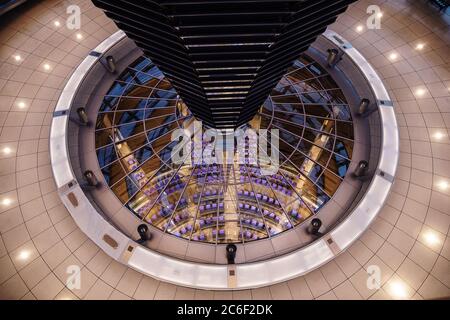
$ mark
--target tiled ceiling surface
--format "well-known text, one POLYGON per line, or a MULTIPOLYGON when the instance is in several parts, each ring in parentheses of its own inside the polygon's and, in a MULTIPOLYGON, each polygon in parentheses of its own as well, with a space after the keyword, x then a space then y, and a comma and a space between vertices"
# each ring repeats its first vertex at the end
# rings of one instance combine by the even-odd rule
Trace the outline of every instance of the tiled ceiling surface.
POLYGON ((361 0, 340 17, 331 28, 349 40, 373 65, 383 79, 393 99, 400 128, 401 149, 399 169, 393 190, 383 210, 363 236, 347 251, 331 262, 306 276, 273 286, 252 290, 229 292, 212 292, 179 287, 146 277, 111 260, 79 230, 57 196, 50 166, 48 147, 49 124, 56 101, 70 74, 91 49, 118 29, 89 1, 72 1, 81 6, 83 14, 81 31, 70 31, 63 28, 66 17, 66 1, 39 1, 20 9, 1 22, 0 37, 0 299, 211 299, 215 298, 252 299, 386 299, 399 298, 428 299, 450 296, 450 240, 448 236, 450 221, 450 107, 450 54, 450 17, 441 15, 424 1, 376 0, 361 0), (367 5, 379 4, 383 12, 381 30, 367 30, 365 26, 367 5), (81 289, 70 290, 65 286, 67 279, 66 267, 70 265, 80 265, 83 282, 81 289), (380 290, 368 290, 367 285, 367 268, 372 265, 380 266, 382 286, 380 290))
POLYGON ((232 128, 245 123, 252 119, 271 91, 294 61, 347 7, 353 0, 291 0, 287 1, 253 0, 204 0, 194 1, 148 0, 136 2, 123 0, 93 0, 94 4, 105 11, 107 16, 114 20, 118 27, 123 30, 168 77, 181 97, 195 116, 209 126, 220 128, 232 128))

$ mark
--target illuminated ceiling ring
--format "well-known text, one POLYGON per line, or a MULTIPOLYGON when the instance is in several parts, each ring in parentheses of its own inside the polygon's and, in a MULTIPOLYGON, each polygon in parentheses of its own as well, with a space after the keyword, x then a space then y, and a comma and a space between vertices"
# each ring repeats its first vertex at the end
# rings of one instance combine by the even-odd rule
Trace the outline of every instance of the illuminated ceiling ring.
POLYGON ((107 254, 114 259, 140 272, 162 281, 193 288, 216 290, 237 290, 261 287, 278 283, 306 274, 331 260, 348 248, 368 227, 384 204, 391 188, 397 168, 399 153, 399 141, 398 128, 391 100, 381 80, 375 71, 359 52, 340 36, 332 31, 327 31, 324 35, 329 44, 343 53, 343 57, 354 63, 366 80, 377 101, 377 109, 381 121, 380 136, 381 149, 375 174, 367 187, 365 195, 345 218, 331 231, 316 241, 300 249, 285 255, 259 262, 239 264, 230 266, 187 262, 163 255, 139 245, 114 226, 98 211, 82 188, 74 173, 69 155, 68 136, 68 127, 71 108, 75 107, 74 102, 78 88, 88 73, 111 47, 125 37, 124 33, 119 31, 107 39, 91 52, 74 72, 65 87, 59 99, 53 115, 50 134, 50 152, 52 169, 60 198, 81 230, 107 254))

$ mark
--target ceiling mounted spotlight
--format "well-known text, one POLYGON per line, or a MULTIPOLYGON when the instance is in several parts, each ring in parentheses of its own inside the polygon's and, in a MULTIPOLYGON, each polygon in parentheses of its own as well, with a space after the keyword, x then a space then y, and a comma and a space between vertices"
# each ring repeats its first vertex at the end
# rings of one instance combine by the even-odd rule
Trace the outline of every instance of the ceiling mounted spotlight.
POLYGON ((334 68, 336 65, 341 59, 341 55, 339 50, 335 49, 328 49, 327 52, 328 52, 327 63, 330 68, 334 68))
POLYGON ((236 245, 232 244, 228 244, 226 248, 226 253, 228 264, 235 264, 235 260, 237 249, 236 245))
POLYGON ((313 218, 315 219, 312 219, 311 223, 307 230, 309 234, 310 234, 314 236, 320 236, 323 234, 319 232, 319 231, 322 225, 322 221, 318 218, 313 218))
POLYGON ((82 107, 81 107, 77 109, 76 112, 78 116, 78 119, 75 120, 71 119, 72 120, 80 125, 87 126, 90 124, 87 114, 86 109, 82 107))
POLYGON ((363 98, 360 102, 357 113, 358 116, 363 116, 368 114, 369 104, 370 106, 370 100, 365 98, 363 98))
POLYGON ((97 188, 101 185, 94 173, 90 170, 86 170, 83 175, 85 179, 86 183, 87 184, 83 187, 92 188, 97 188))
POLYGON ((114 73, 116 72, 116 64, 115 60, 113 56, 110 55, 106 57, 103 63, 102 63, 109 72, 114 73))
POLYGON ((148 227, 146 224, 140 224, 137 229, 137 231, 140 237, 136 242, 140 244, 142 244, 151 239, 151 234, 148 233, 149 228, 148 227))
POLYGON ((365 160, 361 160, 358 164, 356 169, 354 170, 353 175, 354 177, 358 178, 362 178, 366 176, 367 174, 369 163, 366 161, 365 160))

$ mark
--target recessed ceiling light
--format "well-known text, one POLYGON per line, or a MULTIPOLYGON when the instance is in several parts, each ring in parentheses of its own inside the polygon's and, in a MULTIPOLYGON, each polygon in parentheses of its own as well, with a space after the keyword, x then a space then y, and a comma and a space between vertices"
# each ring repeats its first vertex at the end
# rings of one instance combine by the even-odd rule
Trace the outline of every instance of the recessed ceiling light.
POLYGON ((24 109, 26 106, 25 102, 21 101, 20 102, 19 101, 17 105, 20 109, 24 109))
POLYGON ((441 180, 441 181, 437 183, 437 187, 442 190, 444 191, 448 189, 449 187, 449 183, 447 181, 443 180, 441 180))
POLYGON ((15 61, 19 62, 22 61, 22 57, 18 54, 13 56, 15 61))
POLYGON ((392 61, 396 60, 398 58, 398 54, 396 53, 392 53, 389 55, 389 59, 392 61))
POLYGON ((31 255, 29 251, 28 250, 24 250, 20 252, 18 256, 19 259, 24 260, 28 259, 30 256, 31 255))
POLYGON ((62 24, 57 20, 55 22, 54 20, 54 24, 57 28, 58 27, 62 24))
POLYGON ((424 233, 423 237, 425 241, 428 245, 435 245, 439 243, 440 241, 436 233, 432 231, 426 231, 428 232, 424 233))
POLYGON ((9 154, 12 152, 12 149, 8 147, 4 147, 6 148, 2 148, 4 149, 2 150, 4 154, 8 155, 9 154))
POLYGON ((420 97, 424 95, 425 95, 426 91, 425 89, 421 88, 420 88, 416 90, 415 93, 416 95, 420 97))
POLYGON ((377 14, 378 19, 379 18, 383 17, 383 13, 381 12, 377 14))
POLYGON ((49 69, 50 71, 51 66, 47 63, 43 65, 43 68, 48 71, 49 69))
POLYGON ((2 204, 5 206, 7 206, 11 204, 12 203, 11 199, 7 198, 5 198, 2 200, 2 204))
POLYGON ((356 31, 358 32, 362 32, 364 29, 365 28, 361 25, 359 25, 356 27, 356 31))
POLYGON ((417 44, 416 48, 417 50, 421 50, 424 49, 425 45, 422 43, 418 43, 420 44, 417 44))
POLYGON ((78 40, 82 40, 83 39, 83 35, 81 33, 77 33, 76 36, 76 37, 78 40))
POLYGON ((438 140, 440 140, 445 137, 445 134, 443 132, 439 131, 438 131, 434 133, 432 137, 438 140))
POLYGON ((389 284, 389 291, 394 298, 404 299, 407 298, 407 289, 405 285, 401 281, 397 280, 393 281, 389 284))

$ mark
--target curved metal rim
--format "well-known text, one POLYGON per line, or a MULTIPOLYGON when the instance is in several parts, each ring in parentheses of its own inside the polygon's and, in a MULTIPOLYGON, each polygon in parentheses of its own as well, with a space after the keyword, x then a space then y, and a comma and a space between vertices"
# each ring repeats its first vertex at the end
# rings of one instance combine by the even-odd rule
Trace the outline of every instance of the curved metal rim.
POLYGON ((67 142, 67 133, 70 108, 79 86, 93 65, 115 44, 126 36, 122 31, 118 31, 93 50, 98 54, 87 56, 71 76, 59 99, 53 116, 49 140, 52 169, 60 198, 82 231, 110 256, 136 270, 159 280, 191 288, 221 290, 240 290, 266 286, 286 281, 305 274, 330 261, 346 249, 365 231, 381 209, 386 200, 396 172, 399 154, 399 143, 398 128, 391 100, 380 78, 364 57, 345 40, 333 31, 328 30, 324 34, 325 38, 338 47, 359 69, 366 79, 376 98, 382 124, 382 137, 381 150, 377 170, 364 196, 348 216, 330 232, 316 241, 291 253, 264 261, 234 265, 235 275, 229 279, 229 266, 188 262, 165 256, 137 244, 110 224, 93 206, 76 180, 70 161, 67 142))

